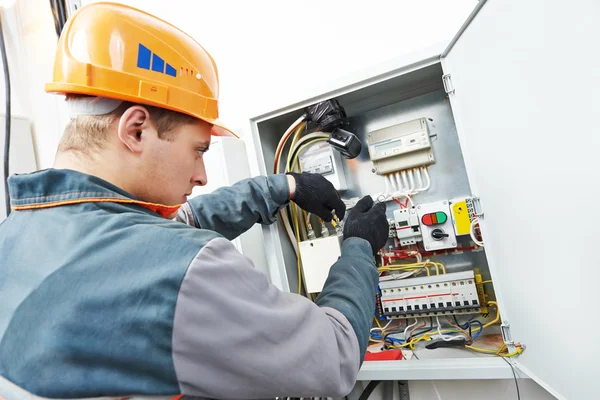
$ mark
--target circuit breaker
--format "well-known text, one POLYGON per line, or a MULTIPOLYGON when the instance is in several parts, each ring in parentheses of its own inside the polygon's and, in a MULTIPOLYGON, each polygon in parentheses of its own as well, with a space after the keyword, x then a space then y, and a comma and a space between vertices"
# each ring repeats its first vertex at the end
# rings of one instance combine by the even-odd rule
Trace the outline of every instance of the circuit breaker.
POLYGON ((417 316, 431 316, 449 314, 472 314, 481 312, 481 304, 473 270, 453 273, 408 279, 385 281, 380 282, 381 297, 380 298, 383 315, 390 318, 409 318, 417 316))
POLYGON ((431 251, 443 249, 456 248, 457 242, 451 218, 449 201, 445 200, 436 202, 417 205, 417 213, 421 227, 423 244, 425 250, 431 251))
POLYGON ((401 245, 404 246, 415 244, 417 241, 421 241, 421 231, 416 210, 413 208, 404 208, 402 209, 394 210, 395 231, 401 245))
POLYGON ((319 173, 332 183, 336 190, 341 191, 347 190, 347 184, 343 166, 343 162, 341 154, 333 149, 329 143, 323 141, 312 144, 307 149, 300 154, 299 159, 302 172, 319 173))
POLYGON ((414 120, 373 131, 368 133, 368 146, 370 158, 373 163, 374 168, 374 172, 381 175, 416 167, 430 165, 434 160, 426 118, 420 118, 414 120))

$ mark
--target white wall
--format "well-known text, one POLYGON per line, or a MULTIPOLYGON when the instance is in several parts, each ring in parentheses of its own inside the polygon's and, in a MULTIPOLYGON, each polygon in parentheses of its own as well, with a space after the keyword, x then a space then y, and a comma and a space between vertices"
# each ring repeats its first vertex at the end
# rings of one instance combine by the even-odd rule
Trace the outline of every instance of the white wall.
MULTIPOLYGON (((11 99, 12 114, 25 117, 31 120, 37 158, 38 168, 47 168, 52 165, 55 152, 67 118, 62 96, 46 94, 43 85, 51 80, 53 67, 53 60, 56 49, 57 39, 50 10, 49 2, 44 0, 18 0, 12 8, 3 10, 3 22, 9 62, 12 94, 11 99)), ((4 89, 4 74, 0 68, 0 112, 4 113, 5 102, 4 89)))

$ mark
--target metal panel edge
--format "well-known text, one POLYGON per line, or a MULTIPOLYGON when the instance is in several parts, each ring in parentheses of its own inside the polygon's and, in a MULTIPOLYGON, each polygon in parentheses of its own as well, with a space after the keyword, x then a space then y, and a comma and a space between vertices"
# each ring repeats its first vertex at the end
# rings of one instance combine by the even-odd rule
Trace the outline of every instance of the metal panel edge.
POLYGON ((367 76, 367 78, 361 78, 356 81, 318 95, 307 98, 288 105, 280 107, 272 111, 262 113, 250 118, 250 120, 259 123, 302 108, 320 101, 332 98, 376 84, 386 80, 412 72, 439 63, 440 59, 441 50, 445 48, 445 44, 437 44, 419 52, 411 53, 376 66, 361 73, 362 76, 367 76), (377 71, 373 72, 376 67, 377 71))
POLYGON ((477 4, 466 20, 452 39, 446 48, 441 54, 441 58, 445 58, 465 31, 477 14, 487 1, 488 0, 480 0, 477 4))
POLYGON ((498 357, 474 357, 468 358, 430 359, 414 361, 410 360, 396 361, 382 361, 364 362, 356 380, 464 380, 466 376, 470 379, 514 379, 511 368, 505 361, 498 357))

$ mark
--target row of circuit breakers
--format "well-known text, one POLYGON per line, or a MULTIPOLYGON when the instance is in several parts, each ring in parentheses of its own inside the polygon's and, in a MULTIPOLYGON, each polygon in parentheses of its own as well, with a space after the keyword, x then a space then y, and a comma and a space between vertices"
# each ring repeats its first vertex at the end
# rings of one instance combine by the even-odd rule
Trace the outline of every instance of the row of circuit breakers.
POLYGON ((380 291, 377 302, 378 314, 389 318, 408 318, 449 314, 463 314, 484 313, 488 311, 483 306, 485 302, 485 294, 483 290, 481 275, 472 271, 452 273, 408 279, 385 281, 380 282, 380 291))

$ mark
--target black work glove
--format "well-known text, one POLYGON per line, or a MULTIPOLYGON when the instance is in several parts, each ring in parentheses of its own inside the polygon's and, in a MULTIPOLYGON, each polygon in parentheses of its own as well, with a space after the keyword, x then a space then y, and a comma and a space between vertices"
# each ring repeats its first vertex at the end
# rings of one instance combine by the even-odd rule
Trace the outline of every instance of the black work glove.
POLYGON ((294 194, 291 199, 301 208, 306 211, 317 215, 326 222, 332 221, 332 210, 334 209, 337 216, 340 220, 344 219, 346 207, 339 194, 331 183, 325 178, 319 174, 305 173, 287 173, 295 178, 296 184, 296 188, 294 194))
POLYGON ((379 203, 373 206, 373 200, 370 196, 366 196, 357 202, 357 204, 350 211, 343 230, 344 240, 353 237, 361 238, 367 240, 371 245, 374 255, 386 244, 389 234, 389 224, 385 213, 386 209, 385 203, 379 203))

